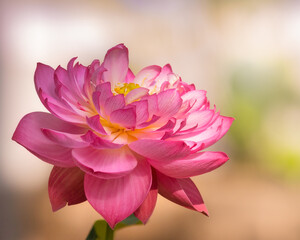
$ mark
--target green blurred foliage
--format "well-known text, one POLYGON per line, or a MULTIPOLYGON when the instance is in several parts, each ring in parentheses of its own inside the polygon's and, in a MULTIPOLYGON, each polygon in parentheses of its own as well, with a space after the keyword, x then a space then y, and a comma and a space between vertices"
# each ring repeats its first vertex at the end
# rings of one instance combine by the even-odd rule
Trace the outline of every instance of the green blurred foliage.
MULTIPOLYGON (((293 80, 288 63, 278 61, 278 62, 264 66, 246 63, 233 68, 229 76, 231 84, 231 95, 229 103, 231 114, 237 119, 230 130, 231 135, 235 144, 235 159, 240 162, 248 162, 260 167, 266 168, 275 174, 290 178, 300 178, 300 149, 293 146, 288 137, 284 138, 282 135, 287 134, 283 124, 289 124, 281 121, 276 118, 272 118, 272 114, 278 115, 285 114, 284 110, 292 105, 296 109, 300 109, 300 105, 299 96, 296 89, 293 84, 293 80), (269 126, 272 131, 265 129, 269 126)), ((297 126, 285 126, 292 128, 297 126)))

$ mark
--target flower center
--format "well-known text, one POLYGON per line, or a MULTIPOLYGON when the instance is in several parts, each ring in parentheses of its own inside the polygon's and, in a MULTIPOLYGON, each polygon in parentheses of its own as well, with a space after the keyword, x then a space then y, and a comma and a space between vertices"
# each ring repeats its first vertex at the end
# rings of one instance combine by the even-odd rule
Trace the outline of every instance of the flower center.
POLYGON ((132 90, 133 90, 140 87, 138 84, 132 83, 124 83, 124 84, 120 86, 121 85, 116 86, 114 89, 114 91, 118 94, 123 94, 125 96, 132 90))

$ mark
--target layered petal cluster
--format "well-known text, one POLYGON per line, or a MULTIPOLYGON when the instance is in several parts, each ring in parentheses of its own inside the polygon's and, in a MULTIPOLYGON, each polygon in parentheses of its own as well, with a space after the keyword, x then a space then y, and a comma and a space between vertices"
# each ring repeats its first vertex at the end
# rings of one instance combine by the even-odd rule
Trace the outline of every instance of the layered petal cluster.
POLYGON ((225 163, 229 157, 223 152, 202 151, 223 137, 231 125, 233 118, 221 116, 215 109, 211 109, 205 91, 195 89, 194 85, 190 85, 182 81, 180 77, 172 72, 170 65, 160 66, 149 66, 134 75, 128 66, 128 49, 121 44, 109 49, 103 62, 95 60, 87 67, 75 62, 75 58, 71 59, 66 69, 59 66, 55 69, 38 62, 34 78, 36 90, 41 101, 50 113, 32 112, 22 118, 12 138, 39 158, 54 166, 49 179, 49 195, 53 210, 58 210, 67 204, 72 205, 88 200, 94 209, 102 215, 112 228, 119 222, 134 213, 145 224, 154 210, 158 193, 171 201, 190 209, 208 214, 200 194, 190 177, 211 171, 225 163))

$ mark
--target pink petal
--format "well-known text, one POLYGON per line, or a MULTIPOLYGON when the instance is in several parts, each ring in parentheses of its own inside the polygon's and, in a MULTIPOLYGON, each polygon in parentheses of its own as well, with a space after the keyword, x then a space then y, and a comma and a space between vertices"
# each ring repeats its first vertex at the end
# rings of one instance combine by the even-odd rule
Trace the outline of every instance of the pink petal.
MULTIPOLYGON (((77 88, 76 86, 74 87, 75 83, 74 82, 74 77, 69 78, 71 77, 68 71, 58 66, 54 73, 54 81, 56 88, 56 92, 58 96, 58 100, 56 100, 48 96, 46 96, 49 102, 63 108, 72 112, 78 112, 79 108, 80 110, 82 105, 83 106, 87 107, 86 98, 83 97, 81 93, 77 88)), ((81 114, 80 111, 79 114, 81 114)))
POLYGON ((186 178, 198 175, 209 172, 217 168, 225 163, 229 158, 225 153, 221 152, 201 152, 192 154, 185 158, 167 162, 163 161, 159 161, 150 159, 148 160, 152 166, 161 172, 168 176, 176 178, 186 178))
POLYGON ((154 95, 149 95, 142 97, 141 101, 142 100, 147 100, 148 102, 148 108, 149 118, 151 118, 154 116, 152 115, 157 115, 158 111, 158 98, 156 94, 152 94, 154 95))
MULTIPOLYGON (((68 104, 73 106, 73 111, 78 112, 76 111, 83 108, 81 107, 88 107, 86 101, 87 100, 84 88, 84 83, 88 75, 88 68, 83 66, 77 63, 73 68, 76 58, 72 58, 68 64, 67 71, 59 66, 55 71, 54 76, 54 81, 57 88, 57 91, 61 100, 65 100, 68 104)), ((62 106, 52 99, 48 97, 48 102, 56 105, 62 108, 62 106)), ((79 115, 84 114, 79 112, 79 115)))
POLYGON ((100 117, 99 115, 95 115, 95 116, 88 118, 88 117, 86 118, 87 122, 87 124, 88 124, 90 128, 99 133, 104 135, 108 135, 107 134, 100 122, 100 117))
POLYGON ((191 179, 187 178, 179 179, 168 177, 161 173, 157 172, 158 190, 159 194, 171 201, 184 207, 204 213, 206 215, 208 215, 208 212, 205 206, 202 198, 197 188, 191 179))
POLYGON ((129 145, 130 148, 137 153, 145 157, 150 159, 161 160, 166 160, 170 161, 176 159, 180 159, 185 157, 190 154, 190 150, 189 148, 184 142, 180 141, 170 141, 158 140, 146 139, 142 139, 131 143, 129 145))
POLYGON ((81 139, 82 134, 74 134, 64 133, 62 132, 49 129, 42 129, 42 133, 43 132, 45 136, 58 145, 70 148, 79 148, 86 147, 90 144, 89 143, 85 142, 81 139))
POLYGON ((101 179, 88 174, 86 174, 84 183, 86 196, 89 202, 96 211, 100 213, 112 228, 119 222, 131 215, 146 199, 152 183, 152 177, 150 165, 145 160, 141 160, 133 171, 129 174, 121 178, 113 179, 101 179))
POLYGON ((146 198, 142 204, 134 213, 135 216, 145 224, 146 224, 148 220, 152 214, 154 210, 156 204, 158 192, 156 176, 155 172, 153 172, 152 179, 152 185, 150 190, 146 198))
POLYGON ((213 110, 204 110, 202 111, 197 111, 190 114, 188 116, 186 119, 185 126, 180 130, 183 131, 192 128, 196 126, 197 127, 196 131, 197 130, 204 127, 205 126, 210 123, 215 113, 215 111, 213 110))
POLYGON ((58 87, 59 85, 60 97, 66 100, 69 104, 73 104, 75 106, 79 104, 83 106, 87 107, 86 100, 90 98, 91 92, 91 78, 88 77, 89 73, 89 68, 82 65, 77 62, 73 68, 74 61, 77 59, 72 57, 68 64, 68 69, 66 70, 59 66, 55 71, 54 75, 55 83, 58 87), (88 81, 88 86, 87 84, 88 81))
POLYGON ((176 119, 172 118, 167 122, 167 123, 160 128, 155 131, 157 131, 172 130, 174 127, 176 123, 176 119))
POLYGON ((83 133, 87 130, 76 126, 63 121, 50 114, 41 112, 34 112, 24 116, 18 125, 13 135, 12 139, 20 144, 26 148, 35 155, 41 159, 51 164, 56 165, 62 167, 70 167, 74 166, 71 154, 71 149, 59 145, 55 143, 43 134, 42 129, 46 128, 69 133, 78 134, 83 133))
POLYGON ((137 163, 137 159, 127 147, 123 147, 118 149, 98 149, 91 147, 86 148, 76 149, 75 148, 72 152, 74 159, 82 170, 97 177, 104 178, 118 178, 122 176, 126 175, 130 172, 136 167, 137 163))
POLYGON ((67 70, 63 68, 60 66, 58 66, 55 70, 54 75, 56 76, 54 76, 56 80, 65 86, 70 86, 70 81, 69 76, 67 70))
POLYGON ((187 134, 179 135, 180 136, 171 137, 172 140, 176 140, 191 141, 198 143, 198 145, 202 147, 197 149, 198 151, 208 147, 212 145, 222 138, 229 129, 234 119, 229 117, 219 116, 218 118, 212 125, 207 127, 208 128, 199 132, 195 131, 187 134))
POLYGON ((120 109, 115 111, 111 113, 110 117, 110 121, 113 123, 116 123, 121 125, 125 127, 126 128, 134 128, 136 124, 136 113, 133 108, 129 108, 127 109, 120 109))
POLYGON ((149 89, 141 87, 139 88, 137 88, 132 90, 127 94, 125 98, 126 104, 128 104, 140 99, 141 97, 142 99, 142 97, 147 95, 149 91, 149 89))
POLYGON ((104 105, 104 110, 107 116, 110 116, 111 113, 116 110, 121 109, 125 106, 125 102, 124 95, 122 94, 118 94, 118 95, 107 98, 104 105))
MULTIPOLYGON (((83 90, 84 79, 80 79, 82 78, 80 76, 77 80, 77 75, 78 65, 73 66, 75 61, 77 58, 78 57, 73 57, 69 62, 67 66, 67 70, 69 78, 69 83, 64 85, 67 86, 76 97, 78 100, 82 98, 82 94, 83 90)), ((85 73, 86 75, 86 72, 85 73)))
POLYGON ((65 204, 72 205, 77 204, 85 201, 86 199, 84 191, 84 172, 77 168, 78 167, 72 168, 63 168, 54 166, 52 170, 49 178, 48 189, 49 196, 53 211, 56 211, 67 205, 65 204))
MULTIPOLYGON (((55 90, 54 77, 54 69, 47 65, 40 63, 38 63, 37 66, 34 76, 34 80, 37 93, 39 94, 39 89, 43 89, 42 90, 46 95, 51 97, 57 99, 57 95, 55 90)), ((44 101, 41 98, 42 102, 44 101)))
POLYGON ((100 67, 100 62, 99 60, 95 60, 86 68, 88 68, 87 72, 88 72, 84 82, 83 88, 83 92, 85 96, 89 99, 92 99, 92 94, 95 90, 95 86, 99 84, 101 80, 100 80, 105 69, 100 67))
POLYGON ((144 86, 148 88, 148 86, 150 86, 154 79, 158 76, 161 71, 161 67, 154 65, 153 66, 149 66, 142 69, 136 76, 134 80, 135 83, 138 84, 143 87, 144 86))
POLYGON ((88 90, 90 85, 92 87, 93 85, 96 86, 102 82, 103 82, 103 78, 102 77, 104 71, 105 73, 106 69, 102 66, 100 66, 100 61, 96 59, 90 64, 89 69, 89 73, 87 79, 86 77, 85 85, 85 89, 88 90))
POLYGON ((175 134, 180 131, 184 126, 185 128, 186 122, 186 118, 182 119, 177 119, 175 123, 175 125, 173 129, 174 134, 175 134))
POLYGON ((128 142, 131 142, 137 140, 134 138, 128 133, 122 130, 119 131, 115 132, 111 133, 111 134, 108 139, 111 141, 113 141, 114 144, 118 144, 123 146, 124 145, 128 144, 128 142))
POLYGON ((107 71, 103 73, 103 77, 104 81, 108 82, 112 82, 111 83, 113 87, 116 83, 121 83, 125 82, 125 78, 127 74, 128 70, 128 49, 122 44, 120 44, 108 50, 108 51, 105 57, 104 61, 102 65, 107 71))
POLYGON ((55 84, 54 77, 54 69, 47 65, 41 64, 43 63, 38 63, 37 66, 34 77, 35 84, 36 90, 38 94, 41 101, 44 105, 49 111, 53 112, 53 111, 46 102, 50 102, 49 101, 63 109, 64 109, 65 113, 70 111, 70 107, 64 102, 62 100, 59 96, 59 87, 55 84))
POLYGON ((142 129, 147 127, 157 122, 160 118, 160 117, 153 115, 151 119, 146 122, 144 122, 138 125, 137 127, 138 129, 142 129))
POLYGON ((59 66, 55 71, 55 79, 61 83, 64 87, 66 89, 69 91, 69 98, 70 96, 75 99, 76 99, 76 102, 81 102, 79 103, 84 104, 84 95, 86 98, 86 95, 84 89, 84 85, 88 76, 88 68, 78 63, 77 63, 73 66, 76 59, 76 56, 69 61, 67 68, 67 70, 64 69, 59 66))
POLYGON ((133 81, 135 77, 133 73, 129 67, 128 70, 125 80, 126 83, 130 83, 133 82, 133 81))
POLYGON ((65 109, 65 108, 58 105, 54 104, 46 99, 44 104, 49 111, 54 115, 59 118, 65 121, 76 124, 85 124, 85 117, 82 115, 76 114, 76 113, 65 109))
POLYGON ((188 111, 190 113, 199 110, 207 101, 206 95, 206 91, 202 90, 192 90, 194 91, 190 91, 181 96, 183 101, 183 103, 190 103, 191 107, 188 111))
POLYGON ((134 102, 128 105, 127 105, 130 109, 130 106, 134 106, 136 110, 136 124, 138 125, 148 120, 149 116, 148 111, 148 102, 146 100, 142 100, 140 101, 134 102))
POLYGON ((167 118, 171 117, 176 114, 179 110, 181 106, 182 102, 182 100, 180 96, 176 90, 172 89, 165 91, 158 94, 158 110, 159 110, 157 115, 160 116, 164 117, 162 118, 167 118))
MULTIPOLYGON (((88 68, 78 63, 74 65, 73 71, 74 77, 78 87, 81 94, 81 95, 85 95, 84 89, 84 85, 87 77, 88 77, 88 68)), ((85 97, 87 97, 86 95, 85 97)))
POLYGON ((210 127, 206 130, 199 134, 195 139, 197 139, 196 143, 197 142, 198 142, 204 145, 202 149, 206 148, 212 145, 222 138, 226 133, 229 129, 234 119, 229 117, 220 116, 218 120, 210 127))
POLYGON ((235 119, 231 117, 220 116, 222 117, 222 123, 221 132, 217 140, 220 140, 227 132, 235 119))
POLYGON ((151 131, 151 129, 147 130, 149 131, 143 130, 145 129, 139 131, 139 130, 135 129, 137 130, 130 132, 130 136, 132 136, 136 138, 137 139, 154 139, 161 140, 165 134, 165 132, 161 131, 151 131))
POLYGON ((101 112, 100 98, 101 94, 99 91, 94 91, 92 95, 92 98, 94 106, 98 113, 100 114, 101 112))
MULTIPOLYGON (((70 106, 76 106, 77 103, 78 105, 78 99, 79 97, 69 90, 69 88, 62 84, 58 81, 55 80, 55 84, 57 85, 57 93, 59 97, 62 100, 64 100, 65 105, 70 106)), ((49 101, 55 104, 60 105, 56 103, 58 102, 53 101, 53 99, 49 98, 48 99, 49 101)))
POLYGON ((110 141, 102 138, 96 135, 96 134, 89 130, 85 135, 81 136, 82 140, 83 140, 88 143, 95 148, 100 149, 115 149, 120 148, 124 145, 122 144, 117 144, 110 141))
POLYGON ((164 82, 169 82, 169 77, 172 73, 172 69, 170 65, 171 64, 166 64, 161 70, 161 71, 158 76, 157 76, 152 84, 152 85, 156 86, 157 89, 160 89, 164 82))
POLYGON ((99 84, 96 88, 96 90, 93 94, 93 101, 96 108, 99 113, 100 113, 100 108, 104 107, 104 105, 106 101, 108 98, 113 96, 113 94, 111 91, 111 84, 110 82, 106 82, 106 83, 99 84))

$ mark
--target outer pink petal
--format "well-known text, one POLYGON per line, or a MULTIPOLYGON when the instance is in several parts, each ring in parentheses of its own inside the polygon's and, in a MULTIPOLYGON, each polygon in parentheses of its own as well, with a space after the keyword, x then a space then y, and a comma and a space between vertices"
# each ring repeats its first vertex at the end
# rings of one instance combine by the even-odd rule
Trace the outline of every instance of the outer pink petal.
POLYGON ((79 148, 86 147, 90 144, 81 139, 82 134, 74 134, 64 133, 62 132, 49 129, 42 129, 42 131, 46 137, 48 137, 50 140, 59 145, 70 148, 79 148))
POLYGON ((82 94, 81 95, 81 90, 79 84, 79 83, 76 78, 75 73, 74 66, 73 68, 74 63, 77 58, 78 57, 73 57, 69 62, 67 66, 67 70, 69 78, 69 80, 70 80, 68 85, 66 85, 78 99, 80 99, 82 94))
POLYGON ((224 136, 225 134, 229 129, 234 119, 230 117, 219 116, 217 120, 210 126, 206 129, 199 132, 196 131, 196 130, 190 133, 176 136, 171 139, 177 140, 190 141, 197 142, 199 146, 201 146, 202 147, 198 149, 198 151, 208 147, 212 145, 224 136))
POLYGON ((88 147, 89 148, 74 149, 72 154, 79 167, 86 172, 100 178, 117 178, 126 175, 130 172, 136 167, 137 163, 137 159, 130 150, 126 147, 121 148, 117 149, 99 149, 88 147))
POLYGON ((60 97, 60 86, 55 83, 55 79, 54 70, 49 66, 45 65, 39 62, 36 69, 34 78, 36 90, 39 96, 41 101, 48 110, 57 116, 62 117, 60 118, 65 119, 65 115, 73 115, 73 120, 78 118, 71 107, 60 97))
POLYGON ((148 220, 152 214, 154 210, 156 204, 158 192, 156 176, 155 172, 154 170, 152 177, 152 185, 150 190, 145 200, 142 204, 134 213, 135 216, 145 224, 146 224, 148 220))
MULTIPOLYGON (((75 112, 77 108, 80 109, 80 106, 87 106, 86 101, 84 87, 84 83, 88 75, 88 68, 84 66, 77 63, 73 68, 76 57, 70 60, 67 67, 67 71, 59 66, 55 71, 54 76, 54 80, 60 98, 66 100, 70 104, 74 106, 75 112)), ((54 102, 50 99, 49 98, 49 102, 60 105, 54 102)))
POLYGON ((167 123, 160 128, 155 131, 168 131, 173 129, 176 123, 176 119, 172 118, 167 122, 167 123))
POLYGON ((225 163, 229 158, 225 153, 221 152, 201 152, 192 154, 185 158, 167 162, 163 161, 152 160, 150 159, 148 160, 152 166, 161 172, 168 176, 176 178, 186 178, 198 175, 209 172, 219 167, 225 163))
POLYGON ((67 204, 72 205, 80 203, 86 200, 84 189, 84 173, 78 167, 72 168, 63 168, 54 166, 52 170, 49 178, 48 189, 49 196, 53 211, 56 211, 63 207, 67 204))
POLYGON ((59 145, 50 140, 49 138, 44 135, 41 129, 45 128, 70 133, 77 134, 84 133, 85 129, 76 126, 63 121, 57 118, 50 114, 41 112, 34 112, 24 116, 17 127, 12 138, 14 140, 26 148, 31 152, 41 159, 51 164, 63 167, 69 167, 74 166, 71 154, 71 149, 59 145))
MULTIPOLYGON (((207 101, 206 95, 206 91, 202 90, 192 90, 194 91, 189 91, 183 95, 182 96, 183 103, 183 107, 185 103, 189 103, 190 107, 188 110, 189 113, 199 110, 207 101)), ((185 109, 181 109, 181 111, 183 110, 185 109)))
MULTIPOLYGON (((67 70, 63 68, 60 66, 58 66, 55 70, 54 74, 55 80, 59 82, 65 86, 70 86, 70 80, 67 70)), ((72 59, 71 60, 72 62, 72 59)))
POLYGON ((231 117, 220 116, 222 117, 222 123, 221 132, 217 140, 220 140, 227 132, 235 119, 231 117))
POLYGON ((234 118, 222 116, 220 116, 218 120, 212 126, 202 133, 198 135, 198 139, 200 140, 196 141, 200 144, 202 144, 202 148, 198 150, 201 150, 208 147, 212 145, 221 139, 226 133, 229 129, 231 125, 234 120, 234 118), (219 123, 220 125, 217 124, 219 123))
MULTIPOLYGON (((70 107, 71 110, 73 108, 70 106, 75 106, 77 105, 79 100, 79 96, 75 94, 69 89, 70 87, 71 86, 67 85, 66 86, 61 83, 56 79, 55 78, 55 83, 57 86, 57 93, 60 99, 64 100, 64 102, 68 104, 65 104, 70 107), (69 87, 66 87, 67 86, 69 87)), ((55 103, 51 98, 50 101, 51 102, 55 103)), ((56 75, 55 76, 56 78, 56 75)), ((49 101, 49 98, 48 99, 49 101)))
POLYGON ((187 178, 179 179, 168 177, 161 173, 157 172, 158 190, 159 194, 171 201, 184 207, 204 213, 206 215, 208 215, 208 212, 205 206, 202 198, 197 188, 191 179, 187 178))
POLYGON ((190 154, 190 150, 189 148, 184 142, 180 141, 170 141, 158 140, 146 139, 142 139, 131 143, 129 145, 130 148, 137 153, 149 159, 162 160, 170 161, 176 159, 180 159, 185 157, 190 154))
POLYGON ((105 180, 86 174, 84 183, 86 196, 89 202, 94 208, 96 211, 100 213, 112 228, 119 222, 129 216, 145 201, 152 183, 152 177, 150 165, 145 160, 141 160, 135 169, 129 174, 121 178, 105 180))
POLYGON ((85 82, 87 77, 88 77, 88 68, 78 63, 74 65, 73 71, 74 77, 78 87, 81 94, 81 95, 85 95, 87 97, 85 94, 84 87, 85 82))
POLYGON ((136 113, 133 108, 129 108, 127 109, 120 109, 112 112, 110 116, 110 120, 112 123, 116 123, 121 125, 127 128, 134 128, 136 124, 136 113))
MULTIPOLYGON (((47 96, 53 97, 51 98, 57 99, 57 94, 55 90, 54 77, 54 69, 47 65, 40 63, 38 63, 37 66, 34 77, 34 79, 36 90, 40 97, 41 97, 39 93, 40 92, 40 88, 47 96)), ((44 100, 45 99, 41 99, 42 103, 44 100)))
POLYGON ((76 124, 85 124, 85 117, 82 115, 80 115, 76 113, 73 111, 68 110, 63 107, 62 107, 51 102, 47 99, 46 98, 44 104, 46 107, 52 114, 65 121, 76 124))
POLYGON ((183 131, 192 128, 196 126, 198 128, 195 130, 202 128, 211 122, 212 119, 215 113, 215 111, 213 110, 205 110, 201 111, 197 111, 190 114, 188 116, 186 119, 185 126, 179 131, 183 131))
POLYGON ((88 68, 82 65, 77 63, 75 66, 73 66, 75 61, 77 57, 74 57, 69 61, 67 66, 67 70, 64 69, 59 66, 55 71, 55 80, 62 84, 68 91, 73 98, 77 99, 78 102, 85 103, 83 102, 84 88, 84 83, 87 77, 88 73, 88 68))
POLYGON ((117 82, 121 83, 125 82, 125 78, 127 74, 128 70, 128 49, 122 44, 120 44, 110 49, 109 49, 106 55, 102 66, 106 69, 107 69, 107 71, 103 73, 103 77, 104 81, 108 82, 112 82, 111 83, 113 87, 117 82))

